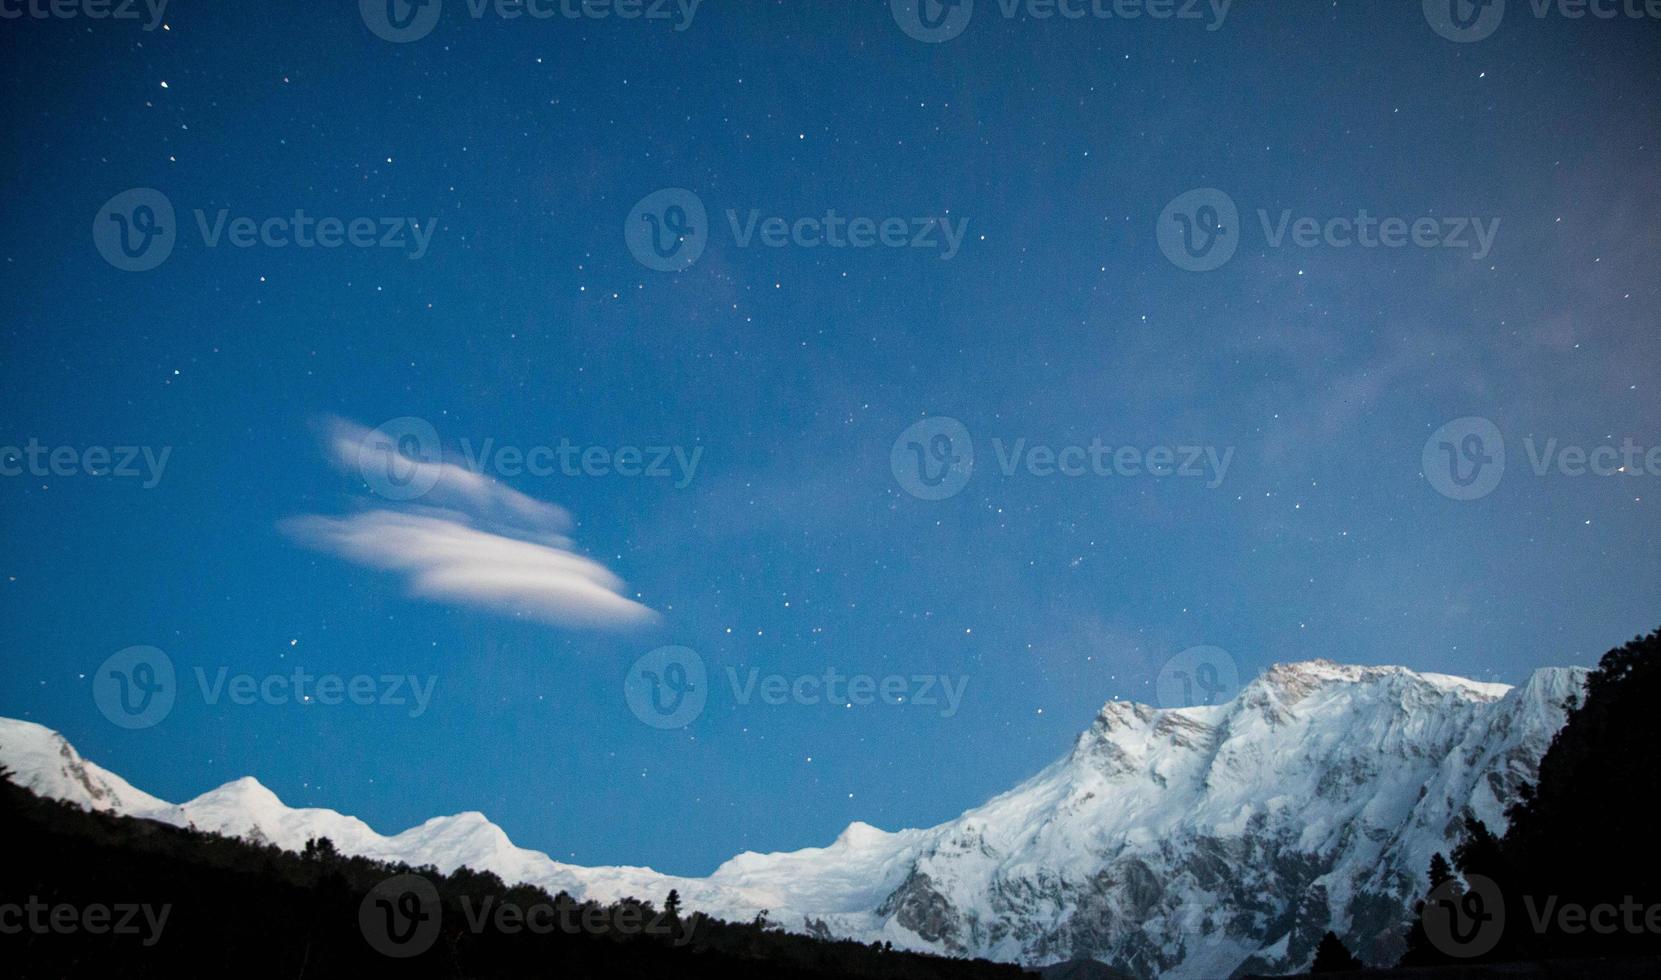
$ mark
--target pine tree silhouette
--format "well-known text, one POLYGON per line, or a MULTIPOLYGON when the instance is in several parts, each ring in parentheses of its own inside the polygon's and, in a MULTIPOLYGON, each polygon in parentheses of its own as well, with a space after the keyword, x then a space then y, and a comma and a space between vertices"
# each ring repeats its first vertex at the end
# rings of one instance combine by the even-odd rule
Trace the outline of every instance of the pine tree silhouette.
POLYGON ((1318 945, 1310 973, 1319 974, 1353 972, 1364 969, 1364 964, 1350 952, 1334 932, 1327 930, 1318 945))
POLYGON ((1453 870, 1447 859, 1441 852, 1436 852, 1430 862, 1427 874, 1431 891, 1454 878, 1453 870))
MULTIPOLYGON (((1451 958, 1435 947, 1430 941, 1424 927, 1423 916, 1426 903, 1422 900, 1415 904, 1411 921, 1405 937, 1406 949, 1399 962, 1399 966, 1416 966, 1437 965, 1452 962, 1451 958)), ((1433 891, 1448 881, 1456 881, 1453 869, 1447 859, 1440 851, 1433 855, 1428 868, 1429 890, 1433 891)))

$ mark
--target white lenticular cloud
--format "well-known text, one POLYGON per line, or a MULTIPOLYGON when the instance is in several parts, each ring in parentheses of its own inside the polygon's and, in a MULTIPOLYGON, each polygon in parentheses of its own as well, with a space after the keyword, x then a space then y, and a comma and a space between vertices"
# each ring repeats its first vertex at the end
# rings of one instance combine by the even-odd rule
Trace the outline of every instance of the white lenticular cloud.
POLYGON ((326 447, 333 463, 345 469, 362 473, 385 473, 404 470, 406 483, 432 487, 421 496, 428 503, 462 509, 485 521, 503 520, 522 523, 547 531, 566 531, 572 524, 569 513, 559 506, 532 498, 483 474, 442 459, 437 444, 425 448, 435 458, 427 459, 400 453, 400 448, 374 439, 376 431, 345 419, 333 418, 326 421, 326 447))
MULTIPOLYGON (((565 532, 572 526, 569 514, 557 506, 531 498, 484 475, 436 457, 427 460, 399 456, 395 464, 431 483, 420 505, 408 504, 401 509, 379 508, 336 517, 312 515, 286 520, 280 527, 298 543, 351 561, 405 576, 413 596, 476 607, 558 625, 603 628, 627 627, 656 619, 653 610, 620 594, 625 584, 602 564, 576 553, 565 532)), ((344 467, 386 466, 393 461, 375 456, 398 449, 372 445, 371 430, 340 419, 328 424, 327 447, 333 462, 344 467)))

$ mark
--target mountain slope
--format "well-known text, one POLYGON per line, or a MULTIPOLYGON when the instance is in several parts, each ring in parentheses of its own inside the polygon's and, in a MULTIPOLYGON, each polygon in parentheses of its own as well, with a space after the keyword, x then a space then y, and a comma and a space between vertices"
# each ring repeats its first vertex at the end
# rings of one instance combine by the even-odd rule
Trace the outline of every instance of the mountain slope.
POLYGON ((1431 853, 1449 848, 1467 811, 1497 828, 1518 783, 1529 777, 1563 718, 1561 702, 1582 683, 1583 671, 1543 670, 1517 690, 1391 668, 1357 668, 1318 662, 1273 668, 1225 706, 1164 711, 1121 702, 1109 703, 1070 754, 1021 786, 932 831, 915 853, 909 874, 870 917, 831 923, 832 931, 900 928, 934 949, 1042 964, 1087 955, 1136 975, 1217 976, 1240 970, 1279 972, 1306 966, 1328 922, 1352 947, 1378 961, 1394 958, 1401 927, 1431 853))
POLYGON ((73 802, 89 810, 128 814, 141 813, 167 806, 164 801, 138 790, 119 777, 84 759, 62 735, 30 722, 0 718, 0 763, 11 769, 15 781, 42 796, 73 802))
POLYGON ((1041 964, 1091 957, 1135 976, 1219 976, 1239 971, 1282 972, 1307 966, 1321 933, 1331 927, 1365 959, 1391 961, 1431 853, 1449 850, 1467 813, 1498 830, 1519 782, 1529 780, 1586 672, 1547 667, 1516 689, 1393 667, 1356 667, 1318 661, 1273 667, 1225 705, 1166 710, 1110 701, 1067 755, 1021 785, 938 827, 890 833, 856 822, 829 846, 779 854, 741 854, 704 879, 673 878, 642 868, 580 868, 516 846, 480 813, 441 817, 391 837, 332 810, 289 808, 253 779, 238 780, 179 806, 156 800, 79 757, 61 736, 28 722, 0 721, 0 759, 36 791, 93 807, 301 848, 308 837, 329 836, 343 852, 448 869, 465 865, 603 902, 628 895, 656 900, 676 887, 689 907, 741 920, 763 909, 788 928, 924 950, 1041 964))

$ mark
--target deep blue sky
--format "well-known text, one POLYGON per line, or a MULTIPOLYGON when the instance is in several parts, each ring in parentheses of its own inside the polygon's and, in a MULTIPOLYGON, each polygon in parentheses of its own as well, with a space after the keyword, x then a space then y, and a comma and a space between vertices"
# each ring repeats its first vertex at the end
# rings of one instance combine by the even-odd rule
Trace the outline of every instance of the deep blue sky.
POLYGON ((1540 664, 1584 663, 1661 619, 1660 476, 1534 476, 1520 443, 1661 445, 1657 303, 1661 249, 1661 24, 1534 17, 1519 2, 1492 38, 1458 45, 1434 34, 1415 3, 1237 2, 1224 24, 1006 19, 986 0, 960 38, 926 45, 901 32, 885 3, 705 3, 683 33, 662 22, 473 19, 453 0, 428 38, 392 45, 367 31, 355 4, 175 2, 155 32, 133 22, 0 20, 0 77, 8 93, 0 232, 0 445, 172 447, 160 484, 88 475, 0 477, 0 712, 59 728, 88 756, 174 801, 252 773, 294 805, 333 806, 390 833, 436 814, 482 809, 517 841, 564 859, 704 874, 732 853, 824 844, 855 818, 891 828, 948 819, 1053 759, 1111 697, 1152 700, 1161 664, 1197 643, 1226 648, 1246 677, 1277 661, 1325 657, 1515 681, 1540 664), (359 475, 329 465, 318 429, 331 416, 373 427, 398 415, 429 419, 445 442, 703 447, 693 481, 525 475, 502 482, 572 512, 574 546, 617 574, 660 619, 644 629, 582 629, 412 596, 401 576, 301 546, 278 525, 299 515, 351 513, 371 497, 359 475), (128 733, 94 708, 90 675, 109 654, 136 643, 162 647, 181 670, 436 674, 432 708, 418 719, 387 706, 211 706, 185 693, 162 724, 128 733), (819 672, 968 675, 962 709, 733 704, 720 671, 819 672), (240 215, 437 216, 430 251, 204 247, 192 211, 240 215), (1468 216, 1501 221, 1492 251, 1266 247, 1256 209, 1305 215, 1468 216), (736 247, 725 209, 773 214, 967 218, 963 251, 736 247), (999 474, 990 441, 1234 447, 1225 481, 999 474), (639 723, 622 696, 630 663, 668 642, 696 649, 718 679, 707 711, 682 731, 639 723), (622 223, 637 200, 665 186, 694 190, 716 226, 703 257, 679 274, 646 270, 625 248, 622 223), (1226 190, 1246 218, 1239 255, 1216 272, 1184 272, 1161 255, 1154 230, 1168 201, 1202 186, 1226 190), (131 187, 156 187, 178 208, 181 242, 157 270, 121 272, 99 258, 89 229, 104 202, 131 187), (1494 493, 1466 503, 1436 493, 1419 466, 1427 436, 1462 415, 1490 418, 1509 440, 1509 470, 1494 493), (978 453, 968 488, 942 502, 911 497, 890 472, 890 447, 909 424, 935 414, 962 420, 978 453))

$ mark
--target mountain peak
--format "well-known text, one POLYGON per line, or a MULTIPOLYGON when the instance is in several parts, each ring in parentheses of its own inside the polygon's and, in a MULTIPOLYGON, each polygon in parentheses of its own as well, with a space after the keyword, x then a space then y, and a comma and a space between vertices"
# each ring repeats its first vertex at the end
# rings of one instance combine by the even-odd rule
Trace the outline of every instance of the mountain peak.
POLYGON ((1282 707, 1291 708, 1317 691, 1334 684, 1359 685, 1386 684, 1397 690, 1402 685, 1434 692, 1439 695, 1453 695, 1463 700, 1494 701, 1506 695, 1512 688, 1504 683, 1486 682, 1446 674, 1419 671, 1399 665, 1349 665, 1321 659, 1274 664, 1243 690, 1271 694, 1282 707))
POLYGON ((853 821, 836 838, 835 845, 841 845, 855 847, 883 841, 892 836, 890 833, 863 821, 853 821))
POLYGON ((1566 667, 1543 667, 1535 669, 1520 688, 1522 696, 1535 696, 1562 699, 1574 695, 1579 696, 1583 691, 1590 668, 1578 666, 1566 667))
POLYGON ((167 807, 167 802, 136 789, 119 777, 84 759, 61 734, 37 723, 0 717, 0 760, 13 771, 14 781, 43 796, 69 801, 87 810, 138 813, 167 807))
POLYGON ((1125 699, 1114 699, 1105 703, 1099 711, 1096 718, 1096 725, 1108 729, 1148 721, 1157 709, 1149 705, 1125 699))
POLYGON ((1328 659, 1317 659, 1273 664, 1254 682, 1287 694, 1295 701, 1324 685, 1332 683, 1355 683, 1394 673, 1401 668, 1381 667, 1368 667, 1341 664, 1328 659))
POLYGON ((253 776, 243 776, 222 785, 199 796, 187 803, 186 807, 199 807, 216 803, 231 803, 244 807, 256 807, 266 810, 285 806, 277 795, 253 776))

